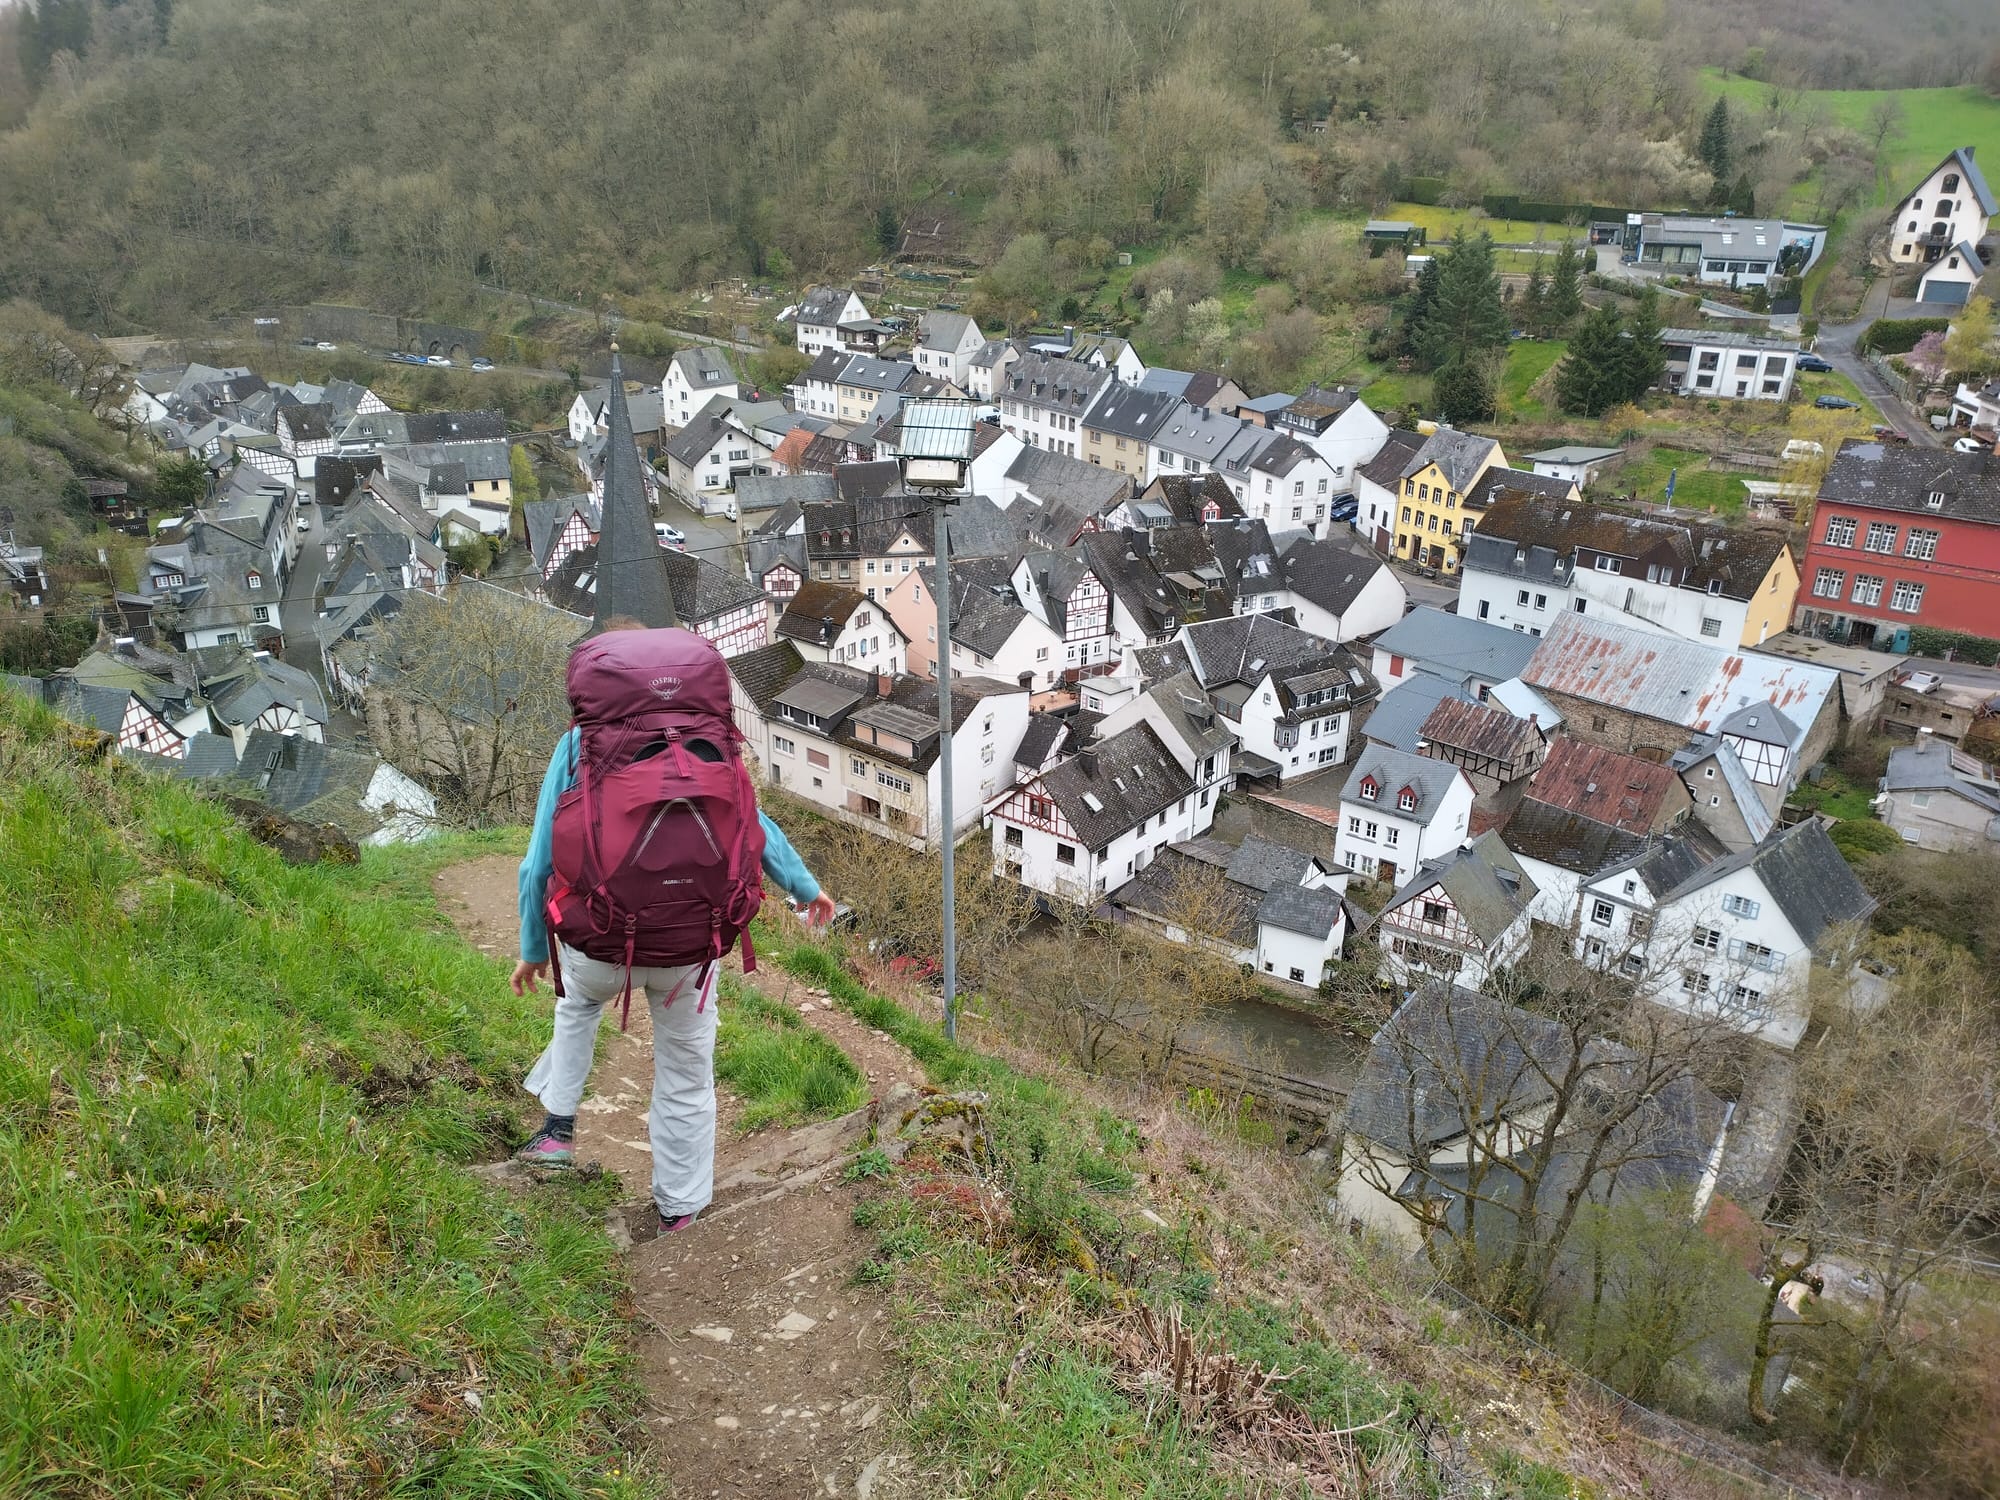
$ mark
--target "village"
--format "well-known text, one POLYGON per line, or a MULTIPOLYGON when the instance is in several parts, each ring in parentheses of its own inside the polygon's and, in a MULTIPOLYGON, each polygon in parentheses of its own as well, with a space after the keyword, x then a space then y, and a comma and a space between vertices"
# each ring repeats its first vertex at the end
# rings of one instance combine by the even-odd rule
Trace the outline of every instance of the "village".
MULTIPOLYGON (((2000 383, 1961 382, 1935 415, 1881 396, 1882 424, 1791 442, 1736 514, 1604 489, 1621 438, 1512 452, 1502 439, 1333 385, 1254 391, 1221 371, 1149 367, 1130 339, 1064 325, 1013 337, 960 310, 874 307, 850 285, 813 285, 779 315, 803 366, 783 389, 761 389, 731 340, 686 343, 651 381, 628 377, 618 343, 551 432, 525 433, 496 409, 401 411, 358 380, 271 382, 249 364, 165 363, 131 370, 123 413, 163 459, 200 464, 202 494, 179 512, 147 514, 118 482, 90 487, 93 519, 144 544, 136 587, 113 590, 78 661, 1 681, 151 769, 371 846, 526 820, 566 706, 560 681, 569 646, 614 613, 699 632, 728 660, 744 751, 774 804, 875 841, 884 859, 956 858, 1019 899, 1026 923, 1082 935, 1080 970, 1107 934, 1201 952, 1244 983, 1163 1039, 1154 1000, 1124 998, 1107 966, 1094 1007, 1147 1055, 1182 1054, 1186 1079, 1255 1078, 1268 1106, 1325 1165, 1329 1209, 1356 1234, 1477 1265, 1472 1205, 1506 1198, 1515 1217, 1651 1193, 1691 1221, 1769 1222, 1782 1205, 1809 1060, 1830 1028, 1867 1024, 1893 980, 1869 934, 1883 900, 1859 867, 1882 848, 1991 855, 2000 835, 2000 673, 1992 669, 2000 607, 2000 383), (965 412, 971 435, 951 486, 913 477, 939 409, 965 412), (1290 1015, 1274 1061, 1266 1009, 1290 1015), (1531 1168, 1519 1143, 1540 1138, 1555 1154, 1531 1168), (1364 1032, 1358 995, 1388 1007, 1364 1032)), ((1649 214, 1589 227, 1598 266, 1623 281, 1682 275, 1734 291, 1811 269, 1825 229, 1797 221, 1649 214)), ((1709 328, 1661 327, 1653 391, 1701 401, 1793 404, 1803 373, 1827 364, 1803 335, 1717 317, 1709 328)), ((1983 273, 1994 198, 1965 149, 1908 192, 1891 254, 1917 268, 1917 312, 1965 307, 1983 273)), ((1766 1334, 1841 1268, 1833 1225, 1806 1266, 1767 1276, 1766 1334)), ((52 588, 41 550, 7 536, 0 573, 12 610, 38 612, 52 588)), ((1422 273, 1423 235, 1410 223, 1370 220, 1363 234, 1422 273)), ((1528 1318, 1548 1285, 1515 1265, 1500 1300, 1528 1318)), ((1754 1401, 1775 1400, 1791 1373, 1782 1356, 1749 1373, 1754 1401)))

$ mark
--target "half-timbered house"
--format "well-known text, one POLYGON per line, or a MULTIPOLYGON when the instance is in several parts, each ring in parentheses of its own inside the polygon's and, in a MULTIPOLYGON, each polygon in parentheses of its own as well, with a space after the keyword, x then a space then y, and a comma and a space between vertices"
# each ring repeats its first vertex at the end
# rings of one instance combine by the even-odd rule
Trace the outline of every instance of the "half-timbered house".
POLYGON ((1377 919, 1382 976, 1404 987, 1434 976, 1476 988, 1496 971, 1516 963, 1527 952, 1531 929, 1529 909, 1536 892, 1532 881, 1496 836, 1489 832, 1472 843, 1421 864, 1414 876, 1396 891, 1377 919))

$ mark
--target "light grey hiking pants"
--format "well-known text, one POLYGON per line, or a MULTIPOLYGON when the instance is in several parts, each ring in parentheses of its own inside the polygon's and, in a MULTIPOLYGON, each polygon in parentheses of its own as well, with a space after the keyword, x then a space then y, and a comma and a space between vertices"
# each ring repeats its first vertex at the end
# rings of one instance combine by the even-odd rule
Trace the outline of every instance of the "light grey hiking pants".
MULTIPOLYGON (((652 1190, 657 1208, 670 1218, 698 1212, 709 1204, 713 1192, 716 1109, 713 1064, 717 1027, 715 981, 719 965, 635 969, 630 976, 634 992, 644 988, 651 1015, 655 1074, 647 1128, 653 1165, 652 1190)), ((626 983, 624 964, 593 959, 557 944, 565 993, 556 1000, 552 1041, 524 1082, 552 1115, 574 1116, 586 1092, 598 1028, 607 1004, 617 1003, 626 983)))

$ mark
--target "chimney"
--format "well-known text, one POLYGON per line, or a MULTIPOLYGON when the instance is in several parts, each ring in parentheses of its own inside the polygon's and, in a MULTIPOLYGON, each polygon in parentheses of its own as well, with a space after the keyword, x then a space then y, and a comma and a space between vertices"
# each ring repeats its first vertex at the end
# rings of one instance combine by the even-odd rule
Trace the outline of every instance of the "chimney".
POLYGON ((878 698, 886 699, 890 696, 893 686, 893 679, 887 672, 878 672, 876 684, 878 698))
POLYGON ((1081 769, 1085 776, 1094 779, 1097 773, 1097 755, 1095 751, 1090 749, 1079 750, 1077 758, 1081 769))

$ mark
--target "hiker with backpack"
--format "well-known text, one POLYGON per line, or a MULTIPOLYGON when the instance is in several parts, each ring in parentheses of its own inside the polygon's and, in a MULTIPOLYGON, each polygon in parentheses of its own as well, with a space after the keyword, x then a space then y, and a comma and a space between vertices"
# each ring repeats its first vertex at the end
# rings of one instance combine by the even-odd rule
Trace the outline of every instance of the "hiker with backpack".
POLYGON ((663 1233, 688 1227, 712 1196, 716 1110, 712 1064, 717 1026, 715 988, 722 957, 742 938, 746 973, 756 962, 747 929, 762 900, 762 875, 787 892, 813 926, 831 920, 835 908, 780 830, 757 809, 731 713, 731 682, 724 660, 711 643, 690 632, 616 620, 573 652, 566 681, 576 723, 558 742, 541 786, 529 849, 520 869, 521 957, 511 980, 516 994, 531 992, 552 967, 556 1002, 552 1040, 524 1082, 547 1114, 517 1159, 556 1169, 574 1164, 573 1126, 592 1066, 596 1033, 606 1004, 619 999, 623 1027, 634 988, 644 990, 652 1015, 655 1073, 649 1120, 654 1199, 663 1233))

